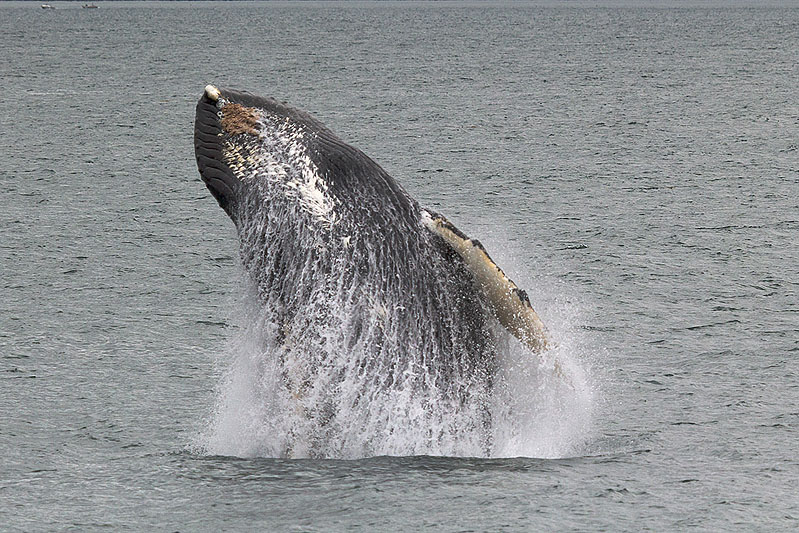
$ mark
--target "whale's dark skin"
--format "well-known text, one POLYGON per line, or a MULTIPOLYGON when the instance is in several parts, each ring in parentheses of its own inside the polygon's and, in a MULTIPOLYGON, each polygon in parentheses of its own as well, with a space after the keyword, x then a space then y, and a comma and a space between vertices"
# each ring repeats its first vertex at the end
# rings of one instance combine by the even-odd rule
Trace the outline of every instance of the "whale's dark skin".
MULTIPOLYGON (((196 106, 195 149, 199 173, 209 190, 237 227, 243 265, 254 282, 262 306, 267 310, 278 357, 287 362, 282 370, 288 391, 310 418, 319 420, 320 427, 334 427, 337 409, 343 401, 366 409, 374 390, 410 389, 435 401, 448 401, 454 411, 471 402, 485 413, 485 425, 490 424, 487 410, 498 347, 498 323, 466 262, 445 239, 424 225, 423 218, 437 215, 424 209, 380 166, 358 149, 348 144, 308 114, 269 98, 209 86, 196 106), (348 395, 335 392, 344 380, 359 391, 348 395)), ((458 238, 467 238, 449 225, 458 238)))

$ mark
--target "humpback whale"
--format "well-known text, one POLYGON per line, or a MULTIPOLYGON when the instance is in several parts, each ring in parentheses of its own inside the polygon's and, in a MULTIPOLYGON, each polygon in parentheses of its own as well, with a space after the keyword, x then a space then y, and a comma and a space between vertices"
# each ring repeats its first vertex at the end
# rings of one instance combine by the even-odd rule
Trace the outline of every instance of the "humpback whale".
POLYGON ((277 435, 268 453, 280 456, 338 456, 357 439, 363 455, 380 451, 380 435, 412 434, 427 441, 424 445, 407 444, 399 453, 436 450, 435 443, 470 442, 488 454, 491 446, 491 398, 498 353, 513 338, 541 358, 552 341, 524 291, 505 275, 480 242, 467 236, 442 215, 419 205, 377 162, 343 140, 309 114, 274 99, 208 85, 196 106, 195 153, 201 179, 237 228, 242 265, 252 283, 262 318, 263 359, 259 362, 260 382, 272 384, 270 430, 277 435))

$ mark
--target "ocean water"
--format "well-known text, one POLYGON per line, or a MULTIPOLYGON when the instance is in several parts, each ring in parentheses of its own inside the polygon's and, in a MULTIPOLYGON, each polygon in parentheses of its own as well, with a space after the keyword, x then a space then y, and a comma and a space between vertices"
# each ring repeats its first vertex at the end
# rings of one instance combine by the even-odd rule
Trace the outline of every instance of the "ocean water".
POLYGON ((799 6, 795 2, 425 3, 101 2, 96 10, 55 1, 56 10, 41 10, 38 3, 0 2, 0 48, 4 112, 0 114, 0 529, 9 531, 439 531, 654 530, 793 531, 799 528, 799 6), (258 416, 220 422, 220 400, 237 393, 231 373, 248 341, 248 303, 234 227, 201 183, 193 158, 194 105, 207 82, 274 96, 308 111, 375 159, 422 204, 444 213, 465 232, 480 239, 497 262, 527 293, 559 344, 560 354, 580 376, 580 395, 529 380, 520 382, 518 404, 528 402, 533 414, 498 457, 452 457, 450 454, 297 460, 258 456, 260 432, 241 429, 260 415, 258 403, 237 405, 258 416))

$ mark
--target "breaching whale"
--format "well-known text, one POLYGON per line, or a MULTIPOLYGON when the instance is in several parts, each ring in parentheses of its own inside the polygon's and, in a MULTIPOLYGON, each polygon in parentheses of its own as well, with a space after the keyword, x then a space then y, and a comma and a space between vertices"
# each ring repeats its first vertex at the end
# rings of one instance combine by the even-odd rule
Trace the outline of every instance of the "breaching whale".
POLYGON ((550 346, 548 334, 525 293, 503 273, 477 240, 469 238, 442 215, 420 206, 390 175, 364 153, 345 142, 310 115, 276 100, 208 85, 196 106, 195 153, 201 179, 237 227, 242 265, 252 281, 263 316, 263 382, 275 383, 272 428, 279 436, 270 454, 285 456, 337 456, 356 439, 366 456, 382 435, 397 435, 405 431, 428 441, 423 445, 408 444, 401 452, 436 449, 429 443, 478 442, 485 454, 490 448, 491 396, 498 352, 511 335, 537 355, 550 346))

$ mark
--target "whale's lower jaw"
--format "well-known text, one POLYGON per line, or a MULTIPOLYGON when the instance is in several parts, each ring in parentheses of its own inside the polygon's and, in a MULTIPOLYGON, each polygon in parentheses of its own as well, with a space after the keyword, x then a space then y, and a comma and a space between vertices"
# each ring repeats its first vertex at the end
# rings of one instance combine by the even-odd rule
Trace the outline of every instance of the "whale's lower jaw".
POLYGON ((232 217, 233 213, 238 185, 237 180, 232 171, 224 161, 223 152, 223 132, 218 113, 217 102, 219 98, 218 89, 214 99, 214 93, 206 91, 197 104, 196 111, 194 142, 197 165, 201 177, 206 186, 222 208, 232 217))

